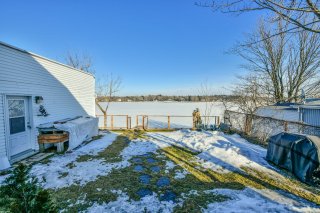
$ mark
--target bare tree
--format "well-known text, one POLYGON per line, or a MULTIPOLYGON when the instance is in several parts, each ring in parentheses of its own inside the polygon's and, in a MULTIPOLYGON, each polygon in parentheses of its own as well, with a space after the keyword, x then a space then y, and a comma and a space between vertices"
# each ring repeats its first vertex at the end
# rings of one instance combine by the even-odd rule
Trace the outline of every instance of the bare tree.
POLYGON ((256 32, 248 36, 246 41, 237 45, 233 52, 245 59, 246 63, 242 67, 248 71, 247 73, 238 77, 239 81, 233 88, 231 93, 235 97, 232 101, 232 105, 237 107, 237 110, 245 114, 228 113, 229 103, 225 103, 226 111, 225 116, 231 125, 251 135, 252 125, 257 128, 265 125, 264 131, 258 130, 261 132, 260 139, 265 140, 270 134, 270 128, 272 125, 271 120, 259 118, 256 114, 258 108, 280 102, 295 102, 299 101, 299 94, 302 88, 309 97, 319 92, 320 82, 319 71, 320 73, 320 34, 304 31, 293 34, 286 33, 287 22, 282 22, 279 19, 276 26, 268 26, 263 22, 261 22, 256 32), (281 32, 276 36, 269 36, 276 32, 281 32))
POLYGON ((270 92, 260 85, 265 85, 261 82, 266 80, 255 75, 252 75, 248 74, 248 75, 240 77, 238 77, 238 82, 232 90, 232 94, 236 97, 233 101, 235 106, 238 108, 238 111, 248 114, 253 115, 259 107, 268 105, 272 103, 274 99, 270 96, 270 92))
MULTIPOLYGON (((288 38, 284 33, 278 36, 270 38, 269 37, 274 31, 266 28, 264 22, 260 22, 257 32, 254 33, 248 36, 248 40, 243 43, 237 45, 233 50, 233 52, 240 56, 248 62, 242 65, 243 68, 252 72, 257 76, 263 77, 267 80, 259 87, 267 87, 271 84, 273 85, 272 90, 268 92, 272 92, 276 102, 284 102, 283 92, 284 94, 284 84, 283 79, 285 70, 283 69, 283 65, 286 57, 285 50, 285 46, 287 42, 288 38), (258 40, 263 40, 260 42, 254 42, 258 40)), ((283 31, 283 25, 279 22, 276 31, 283 31)))
MULTIPOLYGON (((267 106, 273 103, 273 98, 267 88, 261 87, 265 79, 256 75, 249 74, 238 77, 238 81, 232 89, 231 93, 234 98, 230 100, 222 100, 226 110, 224 114, 224 121, 232 126, 232 128, 239 130, 249 135, 252 133, 253 127, 264 125, 268 126, 271 124, 264 121, 266 120, 262 120, 257 116, 257 110, 262 107, 267 106)), ((263 141, 269 136, 269 131, 265 131, 259 138, 263 141)))
POLYGON ((75 52, 74 53, 68 52, 66 58, 65 56, 65 60, 66 64, 74 68, 90 73, 94 74, 95 72, 93 68, 93 65, 92 60, 90 56, 85 54, 82 54, 75 52))
POLYGON ((258 11, 265 10, 270 11, 277 16, 278 16, 294 26, 294 27, 286 30, 292 31, 300 29, 316 33, 320 33, 320 0, 214 0, 209 3, 200 1, 195 4, 203 6, 211 7, 215 10, 221 11, 225 13, 233 13, 240 14, 245 12, 254 11, 258 11), (303 20, 302 21, 302 17, 307 17, 307 21, 303 20))
POLYGON ((202 113, 203 117, 203 124, 207 127, 209 127, 210 123, 210 117, 212 114, 212 110, 215 102, 212 100, 213 92, 214 94, 213 89, 210 85, 208 81, 206 81, 202 83, 199 90, 199 94, 202 98, 205 104, 204 112, 202 113))
MULTIPOLYGON (((96 79, 95 103, 103 114, 104 115, 104 119, 103 123, 105 128, 107 125, 107 113, 111 102, 112 102, 113 98, 120 89, 122 82, 120 77, 114 77, 113 74, 106 74, 101 77, 97 78, 96 79), (104 102, 104 104, 101 103, 104 102)), ((87 55, 81 55, 77 53, 73 53, 73 54, 68 53, 65 60, 68 65, 74 68, 82 70, 93 74, 94 73, 93 64, 91 59, 92 58, 87 55)))
POLYGON ((299 94, 302 88, 304 90, 307 96, 314 96, 320 93, 320 79, 319 75, 320 69, 320 34, 316 34, 311 32, 305 31, 301 31, 293 38, 291 42, 288 46, 289 57, 286 66, 286 78, 287 92, 287 101, 293 101, 297 102, 300 96, 299 94))
POLYGON ((107 114, 110 104, 113 100, 113 98, 120 89, 121 87, 122 81, 120 77, 115 77, 111 74, 108 75, 104 77, 106 78, 102 78, 96 81, 96 98, 95 100, 96 104, 103 114, 104 116, 104 127, 108 126, 107 125, 107 114), (101 102, 105 103, 105 105, 102 105, 101 102))
MULTIPOLYGON (((235 111, 249 115, 250 118, 252 118, 258 108, 269 105, 272 101, 272 97, 270 97, 270 93, 260 86, 264 84, 261 82, 265 80, 256 75, 247 74, 243 76, 238 76, 238 82, 234 84, 236 85, 231 89, 231 93, 234 98, 230 100, 222 100, 227 114, 229 110, 230 111, 235 111)), ((241 126, 245 123, 243 115, 237 118, 233 118, 233 126, 241 127, 241 131, 245 131, 245 128, 241 126)), ((225 118, 231 115, 225 114, 225 118)))
POLYGON ((281 102, 298 101, 300 89, 304 89, 309 96, 319 90, 319 86, 320 50, 320 43, 319 34, 306 31, 302 31, 296 34, 283 33, 287 26, 286 24, 279 20, 276 26, 272 26, 266 27, 262 21, 257 31, 249 36, 247 41, 242 44, 238 44, 233 51, 247 61, 242 67, 249 71, 258 78, 263 80, 259 81, 259 86, 264 92, 264 96, 274 99, 275 102, 281 102), (278 36, 270 37, 274 32, 282 32, 278 36))

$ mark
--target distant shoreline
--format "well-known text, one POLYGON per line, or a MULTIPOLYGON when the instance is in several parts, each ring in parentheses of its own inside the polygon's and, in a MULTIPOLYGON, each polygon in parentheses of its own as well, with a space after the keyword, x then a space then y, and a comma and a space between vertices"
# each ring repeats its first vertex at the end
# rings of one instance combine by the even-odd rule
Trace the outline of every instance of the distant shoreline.
MULTIPOLYGON (((200 103, 213 102, 220 103, 218 102, 222 103, 224 101, 220 100, 215 100, 217 101, 213 100, 215 101, 112 101, 109 103, 200 103)), ((101 103, 105 103, 107 101, 101 101, 101 103)))
MULTIPOLYGON (((192 95, 184 96, 173 96, 153 95, 148 95, 146 96, 116 96, 112 97, 112 102, 213 102, 226 101, 230 101, 238 98, 236 96, 224 95, 204 95, 190 96, 192 95)), ((98 99, 102 100, 106 100, 106 98, 101 97, 98 99)))

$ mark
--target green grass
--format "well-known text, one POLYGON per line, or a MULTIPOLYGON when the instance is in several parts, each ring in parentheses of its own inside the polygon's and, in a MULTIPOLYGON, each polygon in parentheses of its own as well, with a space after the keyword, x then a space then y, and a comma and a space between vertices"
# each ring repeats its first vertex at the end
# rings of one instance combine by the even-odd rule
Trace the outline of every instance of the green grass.
POLYGON ((107 162, 109 163, 120 162, 122 159, 120 155, 121 151, 129 144, 130 140, 126 137, 122 135, 119 135, 114 142, 105 149, 97 154, 98 155, 83 155, 79 156, 76 160, 76 162, 84 162, 89 161, 95 159, 103 159, 107 162))
POLYGON ((74 162, 71 162, 67 164, 66 167, 68 167, 70 169, 74 168, 75 166, 74 162))
POLYGON ((67 176, 68 176, 69 173, 67 172, 63 172, 65 173, 61 173, 59 177, 59 178, 63 178, 67 176))
POLYGON ((83 155, 79 156, 76 160, 76 162, 84 162, 89 161, 95 159, 103 159, 107 162, 109 163, 113 163, 122 161, 122 159, 120 155, 121 151, 127 146, 128 146, 130 141, 128 137, 123 135, 119 135, 111 145, 110 145, 105 149, 100 152, 96 155, 83 155))
POLYGON ((113 143, 107 147, 107 148, 100 152, 96 155, 83 155, 77 158, 76 162, 85 162, 94 159, 103 159, 107 162, 109 163, 113 163, 122 161, 120 154, 123 149, 129 145, 130 141, 139 138, 144 138, 144 132, 139 130, 128 130, 126 131, 118 131, 118 132, 123 134, 117 136, 117 137, 113 143))
MULTIPOLYGON (((229 198, 225 197, 226 196, 211 194, 205 194, 204 191, 218 187, 222 187, 220 184, 216 185, 216 183, 205 183, 189 173, 184 179, 174 179, 175 173, 183 168, 178 165, 167 174, 165 172, 165 165, 168 158, 157 158, 158 153, 151 156, 159 161, 155 164, 149 164, 144 160, 141 165, 148 169, 153 165, 158 165, 161 169, 161 173, 154 173, 146 171, 145 174, 151 175, 151 183, 146 185, 140 183, 139 178, 143 173, 138 172, 134 172, 134 164, 128 167, 120 169, 114 169, 111 173, 106 176, 100 176, 94 181, 90 182, 83 186, 75 185, 57 190, 52 192, 54 198, 60 205, 60 209, 65 209, 69 212, 74 212, 80 210, 85 210, 96 202, 100 204, 115 201, 118 197, 110 190, 120 190, 127 193, 132 200, 138 200, 141 198, 135 193, 142 188, 147 188, 153 191, 159 196, 168 190, 169 190, 177 194, 178 198, 181 198, 182 193, 188 194, 191 190, 195 190, 199 192, 199 196, 193 195, 187 198, 187 202, 185 205, 177 207, 176 211, 181 212, 188 209, 191 210, 191 204, 193 212, 199 212, 200 209, 206 207, 207 204, 213 202, 221 202, 229 198), (169 186, 158 188, 155 181, 164 176, 169 178, 171 182, 169 186), (70 206, 68 205, 75 204, 79 199, 85 202, 70 206)), ((232 187, 236 189, 240 187, 232 187)))
POLYGON ((165 154, 173 161, 181 166, 188 171, 195 177, 204 182, 209 183, 215 182, 222 188, 236 188, 240 189, 246 187, 250 187, 254 188, 259 189, 282 190, 320 205, 320 198, 319 191, 307 186, 294 178, 287 177, 280 174, 272 175, 274 174, 267 174, 264 172, 256 170, 251 168, 243 167, 244 172, 237 172, 221 173, 208 169, 201 168, 201 166, 195 158, 195 153, 194 155, 178 147, 171 146, 164 149, 165 154))
POLYGON ((9 169, 1 171, 0 172, 0 176, 6 175, 11 173, 11 170, 9 169))
MULTIPOLYGON (((242 168, 244 172, 237 172, 221 173, 208 169, 203 168, 197 160, 198 153, 182 147, 175 146, 171 146, 159 150, 155 153, 150 153, 152 158, 158 161, 154 164, 149 164, 144 157, 141 165, 147 169, 143 172, 135 172, 134 169, 135 164, 131 160, 131 166, 119 169, 114 169, 106 176, 100 176, 95 180, 88 183, 82 186, 75 184, 68 187, 55 190, 52 190, 52 195, 59 205, 60 210, 64 209, 68 212, 76 212, 84 210, 96 203, 100 204, 115 201, 119 195, 112 193, 112 190, 120 190, 128 195, 131 200, 140 200, 137 191, 142 188, 147 188, 156 193, 158 197, 166 191, 172 191, 177 195, 177 199, 184 199, 183 204, 175 207, 174 212, 199 212, 210 203, 217 202, 222 202, 228 200, 227 196, 211 193, 206 193, 206 191, 218 188, 223 188, 239 190, 249 187, 260 189, 283 190, 318 204, 320 204, 319 194, 314 191, 307 188, 297 180, 286 177, 271 176, 259 171, 247 168, 242 168), (168 177, 171 182, 169 186, 158 188, 156 185, 157 180, 163 176, 168 177), (147 174, 151 176, 151 183, 146 185, 140 183, 139 178, 141 174, 147 174), (177 172, 184 169, 190 172, 182 179, 174 179, 177 172), (177 165, 166 174, 166 161, 172 161, 177 165), (149 168, 154 165, 160 166, 161 170, 159 173, 152 173, 149 168), (197 194, 190 194, 190 191, 197 191, 197 194)), ((120 155, 121 151, 130 144, 131 140, 139 138, 146 138, 143 131, 123 131, 112 144, 95 156, 89 155, 82 156, 77 159, 77 162, 83 162, 98 158, 110 163, 119 162, 123 160, 120 155)), ((73 168, 74 164, 70 162, 69 168, 73 168)), ((60 174, 63 176, 69 174, 60 174)))
POLYGON ((220 195, 209 193, 208 193, 201 192, 196 195, 192 195, 185 200, 182 206, 178 206, 173 210, 177 213, 196 213, 200 212, 202 208, 207 206, 208 204, 216 202, 223 202, 229 199, 228 197, 221 195, 220 195))
MULTIPOLYGON (((209 183, 204 182, 191 174, 186 175, 184 179, 174 179, 175 173, 184 169, 178 165, 167 173, 165 173, 166 165, 166 161, 171 160, 165 154, 164 150, 159 150, 157 154, 150 153, 151 157, 158 161, 153 164, 148 164, 145 157, 141 165, 147 169, 144 172, 152 177, 150 184, 145 185, 140 182, 139 178, 143 173, 133 171, 135 164, 132 162, 131 166, 119 169, 114 169, 106 176, 99 176, 96 180, 81 186, 75 184, 71 186, 52 191, 52 195, 59 205, 59 209, 64 209, 68 212, 75 212, 85 210, 96 202, 100 204, 110 202, 117 199, 117 195, 111 192, 113 190, 120 190, 127 193, 131 200, 138 200, 141 198, 137 195, 137 191, 142 188, 147 188, 153 191, 159 196, 169 190, 175 193, 179 199, 182 193, 187 194, 192 190, 198 191, 198 196, 193 195, 187 196, 185 205, 177 207, 176 211, 181 212, 187 209, 192 210, 196 212, 205 207, 208 203, 225 201, 227 197, 221 195, 209 194, 205 194, 204 191, 218 187, 224 187, 218 183, 213 182, 209 183), (156 185, 157 180, 164 176, 168 177, 171 182, 169 186, 159 188, 156 185), (162 170, 158 173, 151 173, 150 166, 158 165, 162 170), (80 199, 83 201, 77 203, 80 199)), ((144 137, 142 132, 130 131, 118 136, 114 142, 96 156, 82 156, 76 160, 82 162, 96 158, 102 158, 109 162, 118 162, 122 160, 119 154, 129 144, 132 139, 144 137)), ((182 151, 186 156, 194 154, 188 150, 181 148, 182 151)), ((231 188, 243 188, 235 185, 231 188)), ((75 165, 71 163, 69 166, 71 168, 75 165)), ((68 174, 61 174, 63 176, 68 174)))
POLYGON ((44 164, 49 164, 51 162, 51 158, 55 155, 50 155, 52 156, 49 156, 41 160, 39 163, 44 164))
MULTIPOLYGON (((58 153, 56 151, 56 147, 51 147, 45 150, 45 152, 50 153, 54 153, 59 155, 63 155, 66 151, 67 152, 68 147, 66 143, 64 145, 64 152, 58 153)), ((56 155, 52 154, 54 155, 51 155, 41 160, 39 163, 44 164, 49 164, 51 162, 51 158, 56 155)), ((93 137, 91 137, 93 138, 89 141, 83 143, 82 145, 85 145, 91 142, 102 138, 104 136, 102 135, 98 135, 93 137)), ((83 159, 82 159, 79 161, 84 160, 81 162, 87 161, 83 159)), ((69 166, 73 167, 70 165, 69 165, 69 166)))
POLYGON ((130 141, 128 137, 122 135, 118 135, 120 136, 117 136, 116 140, 104 150, 98 153, 99 154, 94 157, 99 158, 103 158, 106 162, 111 163, 118 162, 122 161, 120 154, 123 149, 129 145, 130 141))

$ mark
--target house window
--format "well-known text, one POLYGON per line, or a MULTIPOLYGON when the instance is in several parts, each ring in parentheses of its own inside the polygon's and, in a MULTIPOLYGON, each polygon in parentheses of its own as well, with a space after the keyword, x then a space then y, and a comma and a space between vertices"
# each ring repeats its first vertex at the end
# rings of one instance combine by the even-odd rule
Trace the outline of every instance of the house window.
POLYGON ((25 105, 24 100, 8 100, 9 114, 10 133, 11 134, 16 134, 22 132, 23 132, 26 130, 25 121, 25 105))

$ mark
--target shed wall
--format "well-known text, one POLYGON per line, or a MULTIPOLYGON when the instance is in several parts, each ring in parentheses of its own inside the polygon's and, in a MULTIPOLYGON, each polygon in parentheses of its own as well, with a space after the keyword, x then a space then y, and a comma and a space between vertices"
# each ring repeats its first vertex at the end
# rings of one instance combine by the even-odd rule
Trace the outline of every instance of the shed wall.
POLYGON ((302 121, 307 124, 315 126, 320 126, 320 108, 314 108, 316 109, 310 108, 301 108, 302 117, 302 121))

